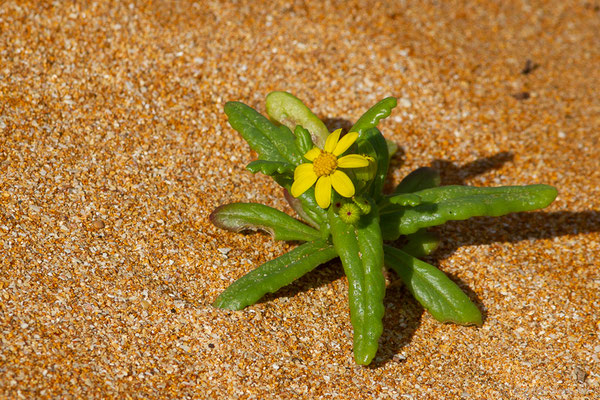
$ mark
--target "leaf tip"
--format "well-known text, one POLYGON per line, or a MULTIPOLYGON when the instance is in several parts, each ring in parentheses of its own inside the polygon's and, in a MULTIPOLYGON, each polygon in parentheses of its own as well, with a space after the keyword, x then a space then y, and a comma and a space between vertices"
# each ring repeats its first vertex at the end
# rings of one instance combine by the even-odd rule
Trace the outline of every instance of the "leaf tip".
POLYGON ((225 103, 224 108, 225 113, 229 116, 232 111, 236 108, 239 103, 240 102, 233 101, 229 101, 225 103))
POLYGON ((212 306, 219 309, 226 310, 234 311, 238 311, 244 308, 239 301, 233 301, 229 300, 229 302, 221 293, 213 303, 212 306))
POLYGON ((544 186, 547 193, 547 197, 549 201, 548 205, 549 204, 552 203, 556 198, 558 195, 558 191, 556 187, 549 185, 542 185, 544 186))
POLYGON ((374 358, 374 354, 373 354, 369 352, 359 352, 355 351, 354 354, 354 358, 355 362, 359 365, 368 366, 374 358))
POLYGON ((389 102, 391 110, 397 106, 397 101, 398 101, 396 97, 395 96, 391 96, 384 99, 384 100, 389 102))
POLYGON ((219 214, 223 208, 227 206, 228 205, 220 205, 211 212, 208 218, 211 223, 216 226, 220 228, 225 229, 225 228, 226 227, 222 226, 220 218, 219 219, 219 214))

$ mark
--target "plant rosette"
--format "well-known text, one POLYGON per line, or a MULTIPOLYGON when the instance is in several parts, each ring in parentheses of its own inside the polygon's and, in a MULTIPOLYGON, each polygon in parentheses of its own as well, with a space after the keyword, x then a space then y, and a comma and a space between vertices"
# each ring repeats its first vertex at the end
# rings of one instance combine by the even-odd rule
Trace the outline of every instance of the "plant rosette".
POLYGON ((258 267, 233 283, 215 299, 214 306, 223 309, 239 310, 254 304, 266 294, 274 292, 326 262, 339 257, 348 280, 350 318, 354 331, 354 357, 357 364, 368 365, 375 356, 383 326, 385 285, 384 266, 394 270, 413 296, 436 320, 464 325, 482 325, 482 317, 478 308, 460 288, 439 269, 419 259, 435 250, 439 239, 425 229, 450 221, 482 216, 499 216, 514 212, 529 211, 547 207, 558 194, 554 187, 542 184, 504 187, 440 186, 439 172, 427 167, 419 168, 405 177, 391 194, 383 194, 383 189, 391 157, 398 147, 385 139, 377 127, 380 120, 389 116, 396 103, 396 98, 388 97, 369 109, 344 136, 339 129, 330 133, 323 122, 318 118, 297 98, 287 92, 271 92, 266 99, 267 118, 243 103, 230 101, 224 106, 230 125, 241 134, 259 158, 246 166, 251 173, 261 172, 272 177, 284 190, 285 198, 298 215, 299 220, 271 207, 254 203, 235 203, 219 206, 209 217, 217 227, 236 232, 258 229, 268 232, 277 240, 304 242, 291 251, 258 267), (401 236, 405 236, 405 244, 401 249, 392 246, 401 236))

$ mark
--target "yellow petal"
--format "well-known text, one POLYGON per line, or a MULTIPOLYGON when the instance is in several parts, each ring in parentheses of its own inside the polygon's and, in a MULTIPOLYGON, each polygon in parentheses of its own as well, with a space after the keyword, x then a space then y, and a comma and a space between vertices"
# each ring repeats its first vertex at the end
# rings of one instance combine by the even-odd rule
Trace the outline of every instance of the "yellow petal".
POLYGON ((294 178, 295 180, 300 177, 307 174, 312 173, 310 172, 314 173, 313 167, 313 163, 304 163, 298 166, 297 166, 294 172, 294 178))
POLYGON ((350 132, 342 137, 339 141, 335 147, 335 148, 332 153, 337 156, 341 155, 343 153, 355 142, 359 135, 357 132, 350 132))
POLYGON ((333 187, 337 193, 344 197, 352 197, 355 193, 355 189, 353 184, 349 177, 342 171, 336 170, 331 176, 331 183, 333 187))
POLYGON ((354 154, 350 154, 343 157, 339 158, 337 164, 339 168, 354 168, 365 167, 369 165, 369 162, 367 158, 361 155, 354 154))
POLYGON ((315 147, 314 147, 305 154, 304 153, 304 158, 308 159, 309 161, 313 161, 321 154, 321 150, 319 148, 315 147))
POLYGON ((323 150, 327 152, 332 153, 338 143, 340 135, 342 129, 340 128, 333 132, 327 137, 324 148, 323 150))
POLYGON ((321 208, 328 208, 330 204, 331 200, 331 176, 321 176, 318 180, 316 184, 315 191, 315 197, 318 204, 321 208))
POLYGON ((294 181, 291 187, 291 192, 292 196, 297 197, 301 195, 313 185, 317 179, 316 175, 312 169, 312 164, 302 164, 296 168, 294 181), (304 165, 308 165, 311 169, 305 168, 298 173, 299 168, 304 165))

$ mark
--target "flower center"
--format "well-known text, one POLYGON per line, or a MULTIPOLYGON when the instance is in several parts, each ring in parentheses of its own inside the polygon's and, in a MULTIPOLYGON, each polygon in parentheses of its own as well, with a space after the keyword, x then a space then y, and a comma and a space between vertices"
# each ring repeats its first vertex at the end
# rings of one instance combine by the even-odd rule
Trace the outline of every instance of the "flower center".
POLYGON ((329 175, 333 173, 337 167, 337 157, 329 152, 322 151, 318 157, 313 161, 313 169, 315 173, 318 177, 325 176, 329 175))

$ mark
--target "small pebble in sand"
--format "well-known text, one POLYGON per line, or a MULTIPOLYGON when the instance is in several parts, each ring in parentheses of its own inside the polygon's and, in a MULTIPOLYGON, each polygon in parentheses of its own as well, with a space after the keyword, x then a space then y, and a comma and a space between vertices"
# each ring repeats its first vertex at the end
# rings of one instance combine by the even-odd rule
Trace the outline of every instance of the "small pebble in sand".
POLYGON ((105 225, 104 221, 100 220, 94 220, 92 223, 92 227, 95 229, 101 229, 105 228, 106 225, 105 225))

